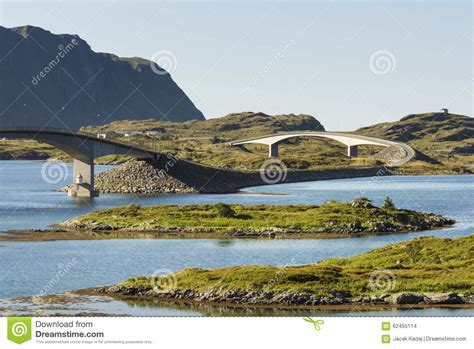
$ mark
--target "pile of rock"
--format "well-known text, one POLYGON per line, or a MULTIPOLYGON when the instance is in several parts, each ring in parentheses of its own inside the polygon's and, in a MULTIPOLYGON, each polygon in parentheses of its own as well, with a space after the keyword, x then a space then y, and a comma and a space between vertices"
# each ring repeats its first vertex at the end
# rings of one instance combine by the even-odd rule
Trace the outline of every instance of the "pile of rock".
POLYGON ((380 151, 374 155, 374 158, 381 161, 385 162, 389 164, 393 162, 395 162, 405 157, 406 155, 404 151, 398 147, 394 146, 389 146, 380 151))
POLYGON ((193 193, 197 192, 194 188, 169 175, 165 169, 161 169, 149 161, 131 161, 122 165, 101 173, 95 176, 95 188, 103 193, 143 194, 176 193, 193 193))

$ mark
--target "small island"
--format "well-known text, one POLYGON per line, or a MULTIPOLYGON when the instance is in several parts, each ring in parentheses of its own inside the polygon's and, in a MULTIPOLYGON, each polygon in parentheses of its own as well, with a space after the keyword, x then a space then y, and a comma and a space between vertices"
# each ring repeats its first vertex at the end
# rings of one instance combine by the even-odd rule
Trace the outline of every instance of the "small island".
POLYGON ((84 294, 107 295, 121 299, 138 300, 153 300, 161 302, 208 306, 213 305, 233 307, 255 307, 293 309, 323 308, 328 309, 364 309, 418 307, 474 307, 474 234, 455 239, 445 238, 423 237, 378 248, 354 257, 329 259, 309 265, 279 267, 267 266, 241 266, 207 270, 197 268, 185 269, 173 274, 136 277, 112 286, 101 287, 77 291, 84 294))
POLYGON ((98 236, 111 236, 131 237, 135 234, 141 236, 148 234, 152 237, 185 238, 312 238, 351 237, 361 235, 398 233, 433 229, 454 224, 454 220, 434 214, 396 208, 391 199, 387 197, 382 207, 375 206, 366 198, 359 198, 347 203, 330 201, 320 205, 288 205, 284 206, 262 205, 230 205, 222 203, 203 205, 164 205, 144 207, 137 205, 133 205, 96 211, 69 220, 57 225, 57 227, 69 231, 89 233, 98 236))

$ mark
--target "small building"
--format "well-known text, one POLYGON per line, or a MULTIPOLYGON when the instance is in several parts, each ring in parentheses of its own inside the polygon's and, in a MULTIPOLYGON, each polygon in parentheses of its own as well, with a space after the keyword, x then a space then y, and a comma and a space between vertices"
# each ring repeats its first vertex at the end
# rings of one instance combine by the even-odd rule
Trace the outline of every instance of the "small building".
POLYGON ((443 108, 441 109, 442 111, 445 115, 448 114, 449 110, 447 108, 443 108))

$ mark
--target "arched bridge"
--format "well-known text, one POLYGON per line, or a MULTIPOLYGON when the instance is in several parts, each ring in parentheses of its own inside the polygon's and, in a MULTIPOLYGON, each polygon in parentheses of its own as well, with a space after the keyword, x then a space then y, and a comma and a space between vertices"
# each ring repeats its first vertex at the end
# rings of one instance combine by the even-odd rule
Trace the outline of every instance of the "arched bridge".
POLYGON ((406 144, 369 137, 346 133, 334 132, 289 132, 287 133, 280 133, 263 136, 255 138, 236 141, 229 143, 230 145, 235 146, 250 144, 264 144, 269 146, 269 157, 278 157, 278 144, 290 138, 303 137, 314 137, 331 139, 342 143, 346 145, 348 150, 346 154, 350 157, 359 155, 357 149, 358 145, 374 145, 386 147, 395 147, 403 155, 399 158, 390 161, 389 166, 399 166, 412 159, 415 154, 414 150, 406 144))
POLYGON ((113 154, 122 154, 144 159, 151 159, 158 160, 160 154, 127 142, 98 138, 90 134, 82 132, 72 132, 68 130, 59 129, 19 128, 0 128, 0 138, 30 139, 49 144, 61 150, 73 158, 73 182, 79 174, 82 178, 82 183, 73 183, 68 193, 70 196, 85 197, 97 196, 98 194, 94 189, 94 159, 103 156, 113 154))

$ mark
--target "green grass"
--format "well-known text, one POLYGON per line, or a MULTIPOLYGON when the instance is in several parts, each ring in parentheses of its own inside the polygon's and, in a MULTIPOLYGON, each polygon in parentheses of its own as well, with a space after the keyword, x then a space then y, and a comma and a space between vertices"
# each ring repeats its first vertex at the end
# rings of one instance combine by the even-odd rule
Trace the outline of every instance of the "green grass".
MULTIPOLYGON (((234 214, 226 216, 221 213, 220 204, 212 205, 164 205, 143 207, 135 205, 99 210, 71 220, 86 227, 95 224, 101 224, 124 230, 150 230, 162 228, 197 229, 207 228, 216 231, 228 231, 236 229, 247 230, 254 230, 276 228, 291 230, 318 232, 334 232, 347 233, 359 231, 363 232, 377 231, 376 227, 383 225, 390 227, 392 231, 409 231, 411 226, 418 226, 429 223, 435 215, 394 208, 387 209, 382 207, 376 207, 369 204, 368 207, 356 207, 351 203, 342 203, 331 201, 321 205, 290 205, 286 206, 256 205, 249 206, 239 205, 228 205, 234 214)), ((384 232, 383 228, 379 228, 380 232, 384 232)))
MULTIPOLYGON (((331 291, 349 291, 354 296, 384 293, 413 292, 452 292, 472 294, 474 290, 474 235, 469 236, 453 239, 443 239, 431 237, 424 237, 379 248, 360 255, 348 258, 330 259, 310 265, 283 267, 259 266, 241 266, 210 270, 194 268, 183 270, 174 274, 176 281, 176 288, 181 290, 192 289, 199 293, 211 291, 220 292, 240 290, 273 292, 277 293, 290 292, 311 292, 317 295, 329 295, 331 291), (369 278, 376 273, 384 273, 391 276, 391 292, 375 290, 370 287, 369 278)), ((124 281, 120 284, 133 288, 152 289, 152 284, 149 277, 138 277, 124 281)))

